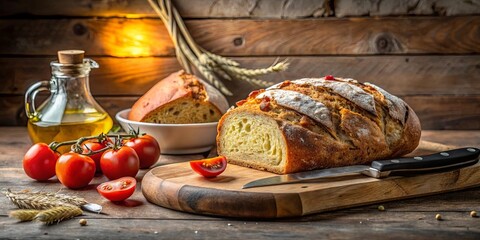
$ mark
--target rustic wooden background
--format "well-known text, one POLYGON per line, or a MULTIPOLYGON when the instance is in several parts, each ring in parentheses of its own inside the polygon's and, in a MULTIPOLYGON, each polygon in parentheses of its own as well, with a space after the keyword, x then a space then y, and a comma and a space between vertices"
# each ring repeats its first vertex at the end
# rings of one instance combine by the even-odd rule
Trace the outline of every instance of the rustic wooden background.
MULTIPOLYGON (((248 67, 266 67, 278 58, 290 60, 291 66, 288 72, 271 75, 265 79, 277 82, 287 79, 322 76, 330 74, 372 82, 403 98, 415 109, 421 120, 424 129, 480 129, 480 1, 476 0, 428 0, 406 1, 385 0, 371 1, 336 0, 174 0, 194 37, 201 46, 216 53, 231 57, 248 67)), ((161 21, 156 16, 146 0, 15 0, 0 0, 0 110, 0 125, 25 125, 26 120, 23 108, 23 95, 27 88, 36 81, 50 78, 49 62, 55 59, 56 51, 64 49, 84 49, 89 57, 97 61, 101 67, 91 72, 91 89, 96 99, 112 116, 119 110, 130 107, 136 99, 159 80, 180 68, 175 58, 173 45, 161 21)), ((235 95, 229 98, 231 103, 246 96, 253 87, 243 83, 229 83, 230 88, 236 90, 235 95)))

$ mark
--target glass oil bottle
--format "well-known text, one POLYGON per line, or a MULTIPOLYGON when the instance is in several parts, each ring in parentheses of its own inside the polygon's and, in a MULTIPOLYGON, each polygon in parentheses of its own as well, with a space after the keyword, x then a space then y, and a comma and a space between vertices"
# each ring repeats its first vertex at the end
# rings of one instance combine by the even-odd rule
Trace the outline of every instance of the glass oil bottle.
MULTIPOLYGON (((85 136, 97 135, 101 133, 106 133, 111 129, 113 122, 111 118, 108 114, 95 100, 91 94, 89 86, 89 74, 91 69, 100 67, 95 61, 84 57, 84 51, 78 50, 66 50, 58 52, 59 60, 50 63, 52 74, 50 81, 41 81, 34 84, 28 89, 25 95, 25 108, 28 119, 28 133, 33 143, 43 142, 48 144, 53 141, 59 142, 73 140, 85 136), (51 96, 36 109, 34 102, 36 95, 41 91, 49 91, 51 96)), ((70 150, 67 146, 57 149, 61 152, 66 152, 70 150)))

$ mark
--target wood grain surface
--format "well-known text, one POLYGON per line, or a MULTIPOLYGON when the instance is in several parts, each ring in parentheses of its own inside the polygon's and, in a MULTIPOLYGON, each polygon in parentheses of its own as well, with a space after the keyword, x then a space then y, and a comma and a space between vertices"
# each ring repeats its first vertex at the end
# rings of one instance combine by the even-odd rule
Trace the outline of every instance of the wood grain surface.
MULTIPOLYGON (((476 81, 480 73, 480 56, 466 56, 444 55, 442 56, 375 56, 339 57, 335 56, 301 57, 287 57, 291 65, 287 71, 266 76, 262 78, 275 83, 305 77, 321 77, 331 74, 336 76, 349 77, 365 82, 370 82, 378 85, 395 95, 477 95, 480 91, 480 81, 476 81)), ((138 96, 143 94, 156 83, 170 74, 179 70, 180 66, 174 57, 132 58, 91 57, 100 64, 100 69, 92 69, 90 76, 90 87, 93 95, 112 96, 138 96)), ((0 94, 24 94, 28 87, 37 81, 49 79, 51 76, 49 64, 55 57, 29 58, 0 58, 0 78, 3 84, 0 85, 0 94)), ((246 67, 256 68, 269 66, 275 61, 276 57, 235 57, 234 59, 246 67)), ((232 103, 245 96, 256 87, 240 82, 225 82, 234 92, 235 96, 230 98, 232 103)))
POLYGON ((465 127, 469 129, 480 129, 480 122, 479 118, 480 110, 480 95, 470 96, 440 96, 408 96, 403 98, 409 105, 413 107, 420 118, 423 129, 434 129, 451 130, 465 127))
MULTIPOLYGON (((480 186, 480 164, 448 172, 401 177, 391 177, 383 179, 377 179, 358 174, 330 179, 319 180, 314 183, 299 183, 246 189, 242 189, 243 185, 251 181, 278 175, 271 173, 238 166, 230 164, 225 172, 216 178, 208 179, 194 174, 188 163, 179 163, 155 168, 145 174, 142 183, 142 191, 147 200, 160 206, 186 212, 227 217, 267 218, 295 217, 320 212, 387 201, 441 193, 473 187, 480 186)), ((417 152, 426 152, 426 149, 418 149, 417 152)), ((421 147, 429 146, 422 143, 421 147)))
MULTIPOLYGON (((0 239, 96 239, 100 236, 104 239, 133 239, 137 238, 150 239, 225 239, 225 235, 230 239, 316 239, 320 238, 349 239, 353 238, 376 239, 390 238, 431 239, 477 239, 480 232, 479 218, 473 218, 469 216, 470 211, 479 209, 480 188, 476 188, 455 192, 382 203, 386 211, 377 211, 378 204, 327 212, 294 218, 267 220, 221 218, 181 212, 159 207, 148 202, 141 194, 141 181, 134 195, 125 202, 113 203, 102 198, 95 190, 96 185, 107 180, 102 176, 97 176, 89 187, 81 190, 70 190, 65 188, 54 178, 47 182, 37 182, 28 178, 23 172, 21 159, 30 145, 25 127, 0 127, 1 136, 0 141, 0 189, 21 190, 25 189, 50 191, 76 195, 103 206, 105 215, 85 212, 83 216, 57 224, 46 226, 36 222, 20 223, 8 217, 8 213, 16 208, 4 197, 0 197, 0 239), (82 228, 78 222, 80 218, 87 219, 88 225, 82 228), (434 218, 437 213, 442 214, 444 221, 438 221, 434 218)), ((476 145, 480 142, 480 131, 422 131, 422 139, 431 141, 463 146, 476 145)), ((186 161, 197 156, 183 156, 163 155, 156 166, 186 161)), ((146 172, 142 170, 137 177, 140 181, 146 172)))
MULTIPOLYGON (((448 54, 467 54, 480 52, 480 16, 462 16, 441 18, 435 17, 413 18, 415 17, 353 18, 344 19, 340 18, 288 20, 213 20, 189 20, 185 22, 195 40, 199 45, 215 53, 230 56, 257 56, 359 54, 420 54, 425 53, 448 54)), ((58 49, 68 49, 73 47, 85 50, 87 55, 105 55, 121 57, 130 56, 174 56, 174 48, 167 32, 160 20, 152 19, 133 19, 101 18, 95 19, 72 18, 68 19, 39 19, 32 21, 25 19, 0 19, 0 54, 37 55, 53 55, 58 49)))

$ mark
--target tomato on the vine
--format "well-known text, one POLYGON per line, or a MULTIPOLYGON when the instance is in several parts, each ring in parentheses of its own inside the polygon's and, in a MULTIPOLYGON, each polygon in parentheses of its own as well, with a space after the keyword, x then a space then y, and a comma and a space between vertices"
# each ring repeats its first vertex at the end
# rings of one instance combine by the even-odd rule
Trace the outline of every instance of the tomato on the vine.
MULTIPOLYGON (((89 141, 83 144, 82 145, 82 150, 83 148, 82 154, 86 154, 90 152, 91 151, 98 151, 105 148, 107 146, 105 142, 89 141)), ((101 172, 100 160, 103 153, 104 152, 101 152, 88 156, 94 160, 96 168, 96 172, 101 172)))
POLYGON ((137 154, 134 149, 126 146, 123 146, 118 149, 110 149, 104 152, 101 158, 100 164, 102 171, 107 178, 111 180, 117 179, 125 176, 135 177, 139 170, 139 159, 137 154))
POLYGON ((136 182, 135 178, 129 177, 123 177, 118 179, 100 184, 97 188, 97 190, 102 196, 111 201, 122 201, 130 197, 134 192, 136 188, 136 182))
POLYGON ((95 163, 90 157, 73 152, 69 152, 64 154, 60 156, 56 164, 56 173, 59 180, 62 184, 69 188, 74 189, 81 188, 87 186, 93 178, 95 173, 95 163))
POLYGON ((143 169, 149 168, 157 162, 159 158, 161 153, 160 148, 158 143, 152 136, 148 135, 145 135, 129 139, 123 144, 134 149, 138 156, 140 161, 140 168, 143 169))
POLYGON ((23 167, 25 172, 30 178, 41 181, 47 180, 55 175, 55 167, 59 154, 53 151, 47 144, 43 143, 37 143, 32 146, 27 152, 24 157, 23 162, 23 167))
POLYGON ((203 176, 208 178, 213 177, 215 177, 220 174, 225 170, 227 166, 227 162, 226 157, 222 156, 217 156, 219 157, 207 158, 209 159, 196 160, 190 161, 190 165, 193 170, 199 174, 203 176))

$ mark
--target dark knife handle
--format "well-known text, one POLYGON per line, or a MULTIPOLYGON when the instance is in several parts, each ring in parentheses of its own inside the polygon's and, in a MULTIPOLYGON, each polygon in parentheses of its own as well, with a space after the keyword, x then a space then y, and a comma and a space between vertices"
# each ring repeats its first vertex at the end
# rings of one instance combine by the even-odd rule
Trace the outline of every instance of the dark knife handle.
POLYGON ((472 147, 466 147, 468 148, 463 148, 451 150, 423 156, 400 158, 386 160, 372 161, 371 167, 381 172, 385 172, 390 171, 394 172, 401 171, 399 172, 408 171, 421 171, 438 170, 456 167, 472 165, 476 163, 480 154, 480 149, 472 147))

